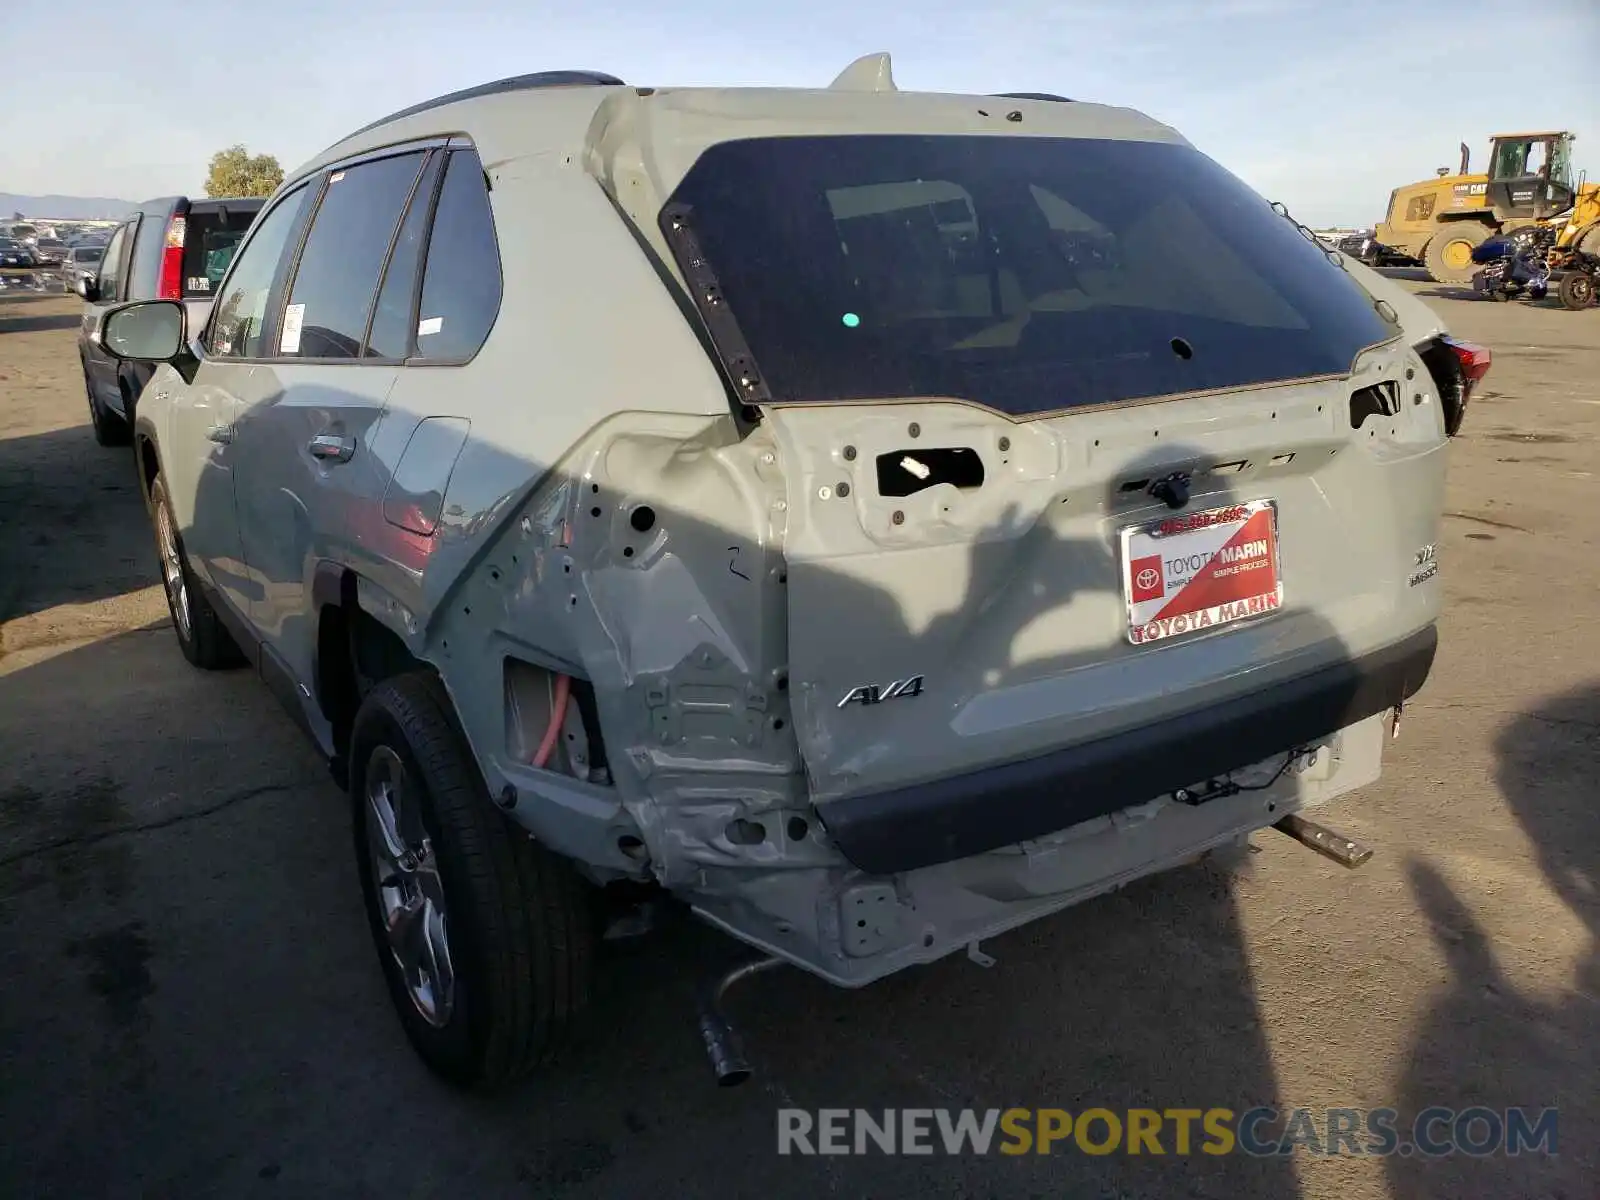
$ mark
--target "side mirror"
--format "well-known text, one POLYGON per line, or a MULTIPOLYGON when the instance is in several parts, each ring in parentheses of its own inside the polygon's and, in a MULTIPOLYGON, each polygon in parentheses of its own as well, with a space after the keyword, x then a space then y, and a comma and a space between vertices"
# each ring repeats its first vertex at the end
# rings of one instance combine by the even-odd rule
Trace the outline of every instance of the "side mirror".
POLYGON ((86 274, 80 274, 74 282, 74 289, 81 298, 90 303, 98 302, 99 292, 98 286, 94 278, 86 274))
POLYGON ((175 301, 156 300, 135 302, 109 311, 101 322, 99 342, 106 351, 118 360, 154 363, 174 360, 185 347, 186 317, 182 304, 175 301))

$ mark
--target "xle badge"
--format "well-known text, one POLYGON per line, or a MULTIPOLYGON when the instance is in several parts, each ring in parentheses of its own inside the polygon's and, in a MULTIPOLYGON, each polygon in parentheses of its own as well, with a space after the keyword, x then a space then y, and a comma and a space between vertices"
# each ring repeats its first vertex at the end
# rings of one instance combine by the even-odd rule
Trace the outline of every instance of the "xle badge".
POLYGON ((872 705, 894 699, 918 696, 922 694, 924 676, 919 674, 885 685, 862 685, 852 688, 839 702, 837 706, 841 709, 853 703, 872 705))

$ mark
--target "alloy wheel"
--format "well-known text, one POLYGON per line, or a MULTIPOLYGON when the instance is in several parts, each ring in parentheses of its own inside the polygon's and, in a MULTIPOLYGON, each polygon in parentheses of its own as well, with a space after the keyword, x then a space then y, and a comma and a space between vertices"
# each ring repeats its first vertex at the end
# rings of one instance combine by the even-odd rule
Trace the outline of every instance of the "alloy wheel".
POLYGON ((155 521, 164 587, 174 619, 185 642, 192 638, 192 624, 186 578, 169 507, 164 500, 156 506, 155 521))
POLYGON ((432 1027, 447 1025, 454 1005, 455 974, 448 934, 445 900, 432 841, 422 824, 418 792, 421 786, 393 749, 381 744, 373 750, 364 776, 364 817, 372 883, 381 916, 382 932, 418 1014, 432 1027))

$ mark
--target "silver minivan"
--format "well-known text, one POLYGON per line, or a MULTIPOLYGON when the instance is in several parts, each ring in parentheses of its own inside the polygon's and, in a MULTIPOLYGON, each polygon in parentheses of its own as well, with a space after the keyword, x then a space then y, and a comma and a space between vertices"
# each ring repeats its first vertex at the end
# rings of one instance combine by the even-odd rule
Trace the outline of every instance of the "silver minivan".
POLYGON ((292 173, 260 212, 198 329, 173 301, 114 307, 93 335, 115 357, 161 364, 139 400, 134 434, 178 644, 197 667, 249 664, 305 727, 350 792, 357 858, 381 963, 412 1044, 447 1079, 490 1087, 543 1062, 581 1009, 604 916, 670 898, 758 953, 711 988, 701 1028, 723 1083, 747 1074, 714 999, 733 979, 781 962, 850 988, 979 944, 985 938, 1275 825, 1352 862, 1359 848, 1310 822, 1336 796, 1373 781, 1402 706, 1430 673, 1441 597, 1436 558, 1449 436, 1490 360, 1397 286, 1327 248, 1171 129, 1131 110, 1045 97, 898 92, 886 56, 869 56, 823 89, 651 89, 580 71, 516 77, 414 107, 357 132, 292 173))

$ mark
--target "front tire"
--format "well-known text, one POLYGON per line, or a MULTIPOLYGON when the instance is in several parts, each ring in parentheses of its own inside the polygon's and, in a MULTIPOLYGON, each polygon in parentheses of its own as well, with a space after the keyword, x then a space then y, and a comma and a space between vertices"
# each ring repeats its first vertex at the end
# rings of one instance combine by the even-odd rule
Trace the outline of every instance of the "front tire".
POLYGON ((188 563, 164 478, 158 475, 150 491, 150 512, 155 531, 163 586, 174 631, 184 656, 192 665, 205 670, 221 670, 241 665, 245 658, 227 631, 188 563))
POLYGON ((1477 265, 1472 262, 1471 251, 1488 238, 1490 230, 1477 221, 1462 221, 1449 224, 1434 234, 1424 249, 1423 261, 1429 275, 1437 284, 1469 286, 1477 265))
POLYGON ((587 1000, 594 932, 589 890, 568 865, 507 820, 493 805, 441 684, 430 672, 420 671, 387 679, 373 687, 356 714, 351 737, 349 785, 358 868, 372 932, 389 990, 408 1039, 430 1070, 456 1085, 488 1091, 511 1083, 549 1061, 567 1039, 587 1000))
POLYGON ((1589 307, 1594 301, 1595 280, 1593 276, 1585 272, 1573 271, 1563 277, 1558 287, 1558 298, 1565 308, 1576 311, 1589 307))

